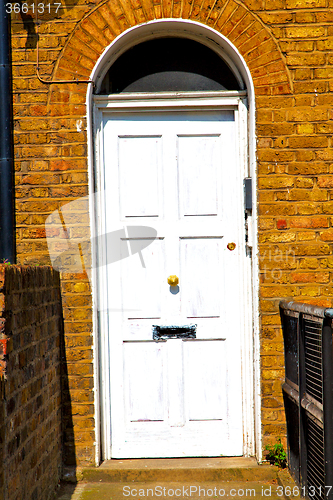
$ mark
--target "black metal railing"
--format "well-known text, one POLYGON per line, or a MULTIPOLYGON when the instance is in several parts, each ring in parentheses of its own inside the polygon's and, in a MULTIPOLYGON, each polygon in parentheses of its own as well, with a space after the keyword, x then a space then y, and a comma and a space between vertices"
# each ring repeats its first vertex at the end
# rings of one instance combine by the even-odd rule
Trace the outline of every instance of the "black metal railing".
POLYGON ((284 341, 285 359, 285 382, 283 386, 283 392, 287 424, 288 456, 289 469, 295 479, 300 484, 302 495, 314 500, 325 499, 333 499, 333 360, 332 343, 333 309, 328 309, 295 302, 280 301, 280 310, 284 341))

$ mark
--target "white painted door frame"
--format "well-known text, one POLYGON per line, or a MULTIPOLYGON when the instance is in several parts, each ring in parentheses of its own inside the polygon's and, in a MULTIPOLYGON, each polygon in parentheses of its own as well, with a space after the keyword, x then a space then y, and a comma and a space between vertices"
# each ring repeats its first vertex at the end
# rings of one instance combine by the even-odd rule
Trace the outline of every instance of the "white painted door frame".
MULTIPOLYGON (((131 112, 135 111, 148 112, 152 110, 209 110, 234 109, 238 130, 239 157, 238 161, 240 179, 250 176, 248 161, 248 131, 247 127, 248 119, 246 92, 227 91, 208 93, 176 93, 148 94, 133 94, 110 96, 94 96, 94 102, 95 172, 94 170, 96 197, 96 206, 92 207, 94 215, 94 235, 105 235, 105 188, 104 184, 102 138, 102 121, 103 113, 131 112)), ((254 403, 255 374, 253 369, 254 363, 253 355, 254 351, 252 285, 251 283, 252 267, 250 255, 244 257, 243 280, 243 304, 239 304, 239 309, 244 316, 241 346, 242 350, 243 418, 244 455, 255 455, 255 426, 254 403)), ((112 429, 110 409, 110 381, 109 377, 110 369, 108 354, 109 346, 107 288, 105 273, 99 272, 97 267, 93 272, 93 281, 96 285, 94 297, 98 312, 95 316, 98 323, 98 343, 96 338, 96 345, 100 347, 95 352, 99 358, 100 377, 99 379, 101 434, 102 459, 111 459, 111 447, 110 440, 112 429)), ((103 244, 100 248, 92 248, 98 261, 103 261, 103 244)), ((244 235, 244 231, 242 227, 240 232, 244 235)))

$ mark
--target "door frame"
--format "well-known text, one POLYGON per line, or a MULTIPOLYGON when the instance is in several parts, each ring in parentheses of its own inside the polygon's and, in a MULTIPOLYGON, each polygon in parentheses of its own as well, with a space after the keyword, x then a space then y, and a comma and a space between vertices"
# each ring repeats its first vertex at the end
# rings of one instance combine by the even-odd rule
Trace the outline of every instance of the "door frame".
MULTIPOLYGON (((221 110, 234 109, 237 135, 238 156, 237 160, 239 182, 244 178, 249 176, 247 158, 247 100, 245 91, 224 92, 204 93, 189 96, 187 92, 182 95, 173 93, 160 95, 156 94, 147 99, 146 94, 141 94, 122 96, 98 96, 94 98, 95 109, 94 118, 96 137, 96 149, 95 153, 96 165, 96 186, 98 194, 97 209, 99 214, 105 213, 105 197, 103 139, 103 118, 105 114, 128 113, 130 117, 135 111, 147 113, 158 111, 164 111, 221 110)), ((250 259, 244 255, 243 264, 242 282, 240 286, 243 291, 242 304, 238 305, 239 309, 244 312, 241 336, 242 380, 242 398, 244 417, 243 422, 244 454, 250 454, 253 447, 253 431, 249 426, 249 413, 247 409, 252 398, 251 384, 247 383, 253 378, 249 370, 252 365, 252 349, 249 340, 252 336, 252 318, 250 314, 252 301, 248 301, 252 294, 250 277, 251 273, 251 264, 250 259)), ((101 431, 105 459, 111 459, 111 438, 112 430, 110 392, 110 363, 108 355, 110 344, 108 322, 109 317, 107 297, 107 280, 102 271, 97 278, 97 290, 100 313, 99 317, 101 333, 100 342, 100 352, 103 353, 101 375, 101 393, 103 425, 101 431)), ((106 234, 105 219, 101 215, 98 220, 97 234, 101 235, 106 234)), ((103 258, 103 244, 97 249, 97 255, 100 262, 103 258)), ((238 229, 239 237, 245 239, 245 227, 238 229)), ((244 211, 244 206, 239 209, 244 211)))
MULTIPOLYGON (((160 94, 133 94, 105 96, 93 96, 93 84, 88 85, 87 100, 89 193, 101 193, 96 196, 90 196, 90 216, 92 236, 103 233, 103 193, 100 189, 103 169, 100 159, 100 149, 101 131, 97 125, 103 110, 118 112, 155 109, 218 109, 237 108, 240 119, 239 124, 240 163, 243 177, 251 176, 253 184, 253 208, 249 226, 252 233, 252 256, 244 260, 244 322, 242 350, 243 416, 244 446, 244 456, 255 456, 261 462, 262 453, 260 381, 259 319, 258 310, 259 273, 257 244, 256 179, 254 116, 254 90, 250 73, 243 59, 235 48, 225 37, 214 30, 199 23, 191 21, 169 19, 154 21, 128 30, 118 37, 103 53, 90 76, 96 83, 101 82, 112 57, 118 56, 134 44, 147 38, 147 24, 150 38, 161 36, 161 28, 172 32, 175 37, 185 26, 187 37, 199 40, 208 46, 212 44, 212 33, 216 43, 220 42, 220 50, 224 52, 224 59, 228 59, 228 65, 231 60, 246 84, 247 91, 205 92, 171 92, 160 94)), ((105 278, 93 264, 91 276, 93 305, 93 337, 96 447, 95 452, 96 466, 102 460, 111 458, 110 449, 111 424, 110 417, 110 390, 108 376, 109 371, 108 348, 108 313, 103 306, 106 288, 105 278)), ((95 243, 96 239, 92 237, 92 260, 96 263, 101 256, 95 243)))

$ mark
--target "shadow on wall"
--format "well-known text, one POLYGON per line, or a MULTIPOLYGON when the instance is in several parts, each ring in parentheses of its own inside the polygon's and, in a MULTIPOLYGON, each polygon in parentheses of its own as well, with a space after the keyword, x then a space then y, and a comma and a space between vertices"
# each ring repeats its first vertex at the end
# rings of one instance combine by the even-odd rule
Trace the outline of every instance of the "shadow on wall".
POLYGON ((77 465, 76 458, 74 434, 74 430, 71 399, 69 386, 68 369, 67 364, 65 342, 63 321, 63 317, 61 322, 60 341, 61 369, 61 393, 62 423, 62 434, 63 438, 62 451, 62 462, 63 466, 62 471, 62 480, 65 481, 76 483, 76 469, 77 465))
MULTIPOLYGON (((25 49, 35 49, 37 45, 37 34, 36 25, 45 22, 52 21, 56 19, 60 19, 63 15, 67 13, 77 6, 80 0, 56 0, 52 3, 34 2, 30 3, 23 0, 19 0, 15 3, 7 3, 7 12, 16 18, 16 22, 12 23, 14 33, 17 29, 21 30, 21 22, 23 23, 23 27, 27 34, 25 49)), ((87 11, 89 8, 87 5, 87 11)))

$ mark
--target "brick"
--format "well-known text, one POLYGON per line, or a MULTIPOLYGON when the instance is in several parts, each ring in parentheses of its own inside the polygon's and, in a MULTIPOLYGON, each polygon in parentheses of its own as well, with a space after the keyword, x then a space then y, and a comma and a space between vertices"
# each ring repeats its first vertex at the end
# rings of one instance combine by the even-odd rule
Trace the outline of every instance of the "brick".
POLYGON ((305 258, 300 260, 300 267, 303 269, 317 269, 319 266, 319 260, 316 258, 305 258))
MULTIPOLYGON (((278 356, 269 355, 269 356, 262 355, 260 359, 261 359, 261 365, 263 368, 270 367, 283 367, 284 365, 284 361, 283 356, 278 357, 278 356)), ((280 404, 277 406, 281 406, 281 402, 280 404)))
POLYGON ((267 233, 267 232, 259 236, 259 242, 262 243, 269 243, 288 242, 292 242, 296 241, 296 233, 290 233, 292 232, 284 233, 267 233))
POLYGON ((93 377, 70 377, 68 381, 70 389, 92 390, 94 386, 94 382, 93 377))
POLYGON ((272 110, 263 109, 261 110, 257 110, 257 114, 256 112, 258 122, 263 123, 271 123, 273 120, 273 114, 272 110))
POLYGON ((274 138, 273 145, 274 143, 274 147, 284 148, 286 147, 288 143, 288 139, 285 137, 279 137, 275 139, 274 138))
MULTIPOLYGON (((301 178, 296 178, 295 181, 295 187, 304 188, 313 188, 314 184, 314 179, 305 177, 301 178)), ((303 159, 305 159, 304 157, 303 159)))
POLYGON ((307 272, 309 273, 301 272, 294 272, 292 273, 291 274, 291 282, 294 283, 328 283, 330 280, 330 273, 328 272, 307 272))
POLYGON ((270 218, 270 219, 260 217, 259 220, 259 225, 260 229, 264 230, 265 229, 273 229, 274 227, 274 219, 270 218))
POLYGON ((333 187, 333 176, 319 176, 317 182, 317 186, 321 188, 329 188, 333 187))
POLYGON ((299 108, 288 111, 288 120, 297 122, 300 121, 314 121, 312 122, 327 120, 327 109, 322 107, 320 108, 314 109, 308 108, 299 108))
POLYGON ((326 61, 326 55, 319 52, 314 52, 310 54, 299 53, 287 56, 286 60, 288 65, 293 66, 320 66, 325 65, 326 61))
POLYGON ((59 182, 59 177, 55 175, 51 175, 47 174, 46 175, 36 174, 29 174, 31 175, 23 176, 22 179, 22 184, 34 185, 53 184, 58 184, 59 182))
POLYGON ((273 176, 275 177, 267 177, 263 178, 263 177, 259 178, 258 183, 259 183, 259 187, 263 189, 279 189, 284 188, 293 187, 294 183, 294 179, 293 178, 283 177, 279 177, 273 176))
POLYGON ((289 219, 289 223, 291 228, 328 228, 329 226, 329 222, 327 218, 328 217, 294 217, 296 218, 291 218, 289 219))
POLYGON ((320 123, 322 124, 317 124, 317 133, 329 134, 333 133, 333 123, 323 123, 325 124, 320 123))
POLYGON ((286 116, 287 114, 285 110, 275 110, 273 113, 273 122, 276 123, 281 122, 285 122, 286 120, 286 116))
POLYGON ((328 90, 328 86, 326 82, 316 80, 312 80, 312 81, 301 82, 297 82, 297 80, 294 84, 294 88, 296 92, 301 93, 316 93, 325 92, 328 90))
POLYGON ((288 173, 294 175, 310 175, 323 174, 328 173, 328 167, 327 163, 323 162, 310 162, 312 163, 304 162, 293 162, 288 165, 288 173))
POLYGON ((68 363, 68 368, 67 366, 68 371, 68 375, 93 376, 93 367, 91 363, 68 363))
POLYGON ((308 26, 295 26, 291 27, 287 27, 285 28, 286 32, 286 36, 290 38, 321 38, 325 36, 326 34, 326 28, 322 26, 314 26, 316 27, 308 26))
POLYGON ((330 249, 329 245, 319 244, 308 244, 304 245, 294 245, 293 248, 294 251, 296 256, 301 255, 311 255, 316 256, 323 255, 327 255, 330 253, 330 249))
POLYGON ((284 377, 284 370, 280 369, 280 370, 277 369, 273 370, 269 370, 265 369, 267 370, 262 370, 262 378, 265 380, 275 379, 279 379, 279 377, 282 381, 284 377))
MULTIPOLYGON (((295 152, 295 162, 307 162, 315 160, 315 153, 313 150, 307 149, 296 149, 295 152)), ((307 181, 301 181, 300 178, 297 182, 296 187, 309 187, 304 183, 307 181), (303 183, 305 185, 300 185, 303 183)))
POLYGON ((93 416, 94 414, 94 405, 92 404, 76 403, 72 403, 72 412, 73 416, 77 415, 88 416, 93 416))
POLYGON ((305 9, 326 7, 326 1, 324 0, 286 0, 286 5, 288 9, 305 9))
POLYGON ((258 109, 262 108, 266 108, 274 110, 275 109, 284 109, 290 107, 292 104, 292 98, 290 97, 259 97, 257 100, 257 107, 258 109))
POLYGON ((320 232, 320 240, 325 241, 333 241, 333 230, 329 230, 331 231, 326 231, 320 232))
MULTIPOLYGON (((288 201, 288 191, 286 190, 284 191, 276 191, 266 192, 267 194, 271 194, 271 197, 266 201, 288 201)), ((264 200, 259 197, 259 201, 262 203, 267 200, 264 200)), ((261 193, 264 194, 266 193, 261 193)))
MULTIPOLYGON (((296 260, 293 256, 284 256, 284 258, 279 260, 275 257, 279 257, 276 255, 272 258, 268 258, 271 256, 265 254, 260 255, 260 268, 265 278, 270 278, 274 279, 278 277, 282 277, 283 275, 282 270, 289 270, 296 269, 297 265, 296 260)), ((284 276, 288 276, 285 273, 284 276)))
POLYGON ((276 285, 278 286, 261 286, 260 290, 262 297, 266 298, 269 297, 280 297, 284 299, 286 298, 295 296, 297 292, 297 288, 294 286, 280 285, 276 285))
POLYGON ((328 148, 330 149, 320 150, 316 151, 315 154, 316 159, 329 161, 333 160, 333 153, 332 149, 328 148))
POLYGON ((309 68, 297 68, 294 70, 294 74, 295 80, 310 80, 311 78, 311 69, 309 68))
POLYGON ((317 239, 317 235, 316 232, 312 231, 305 231, 303 232, 298 232, 297 235, 297 240, 301 242, 302 241, 312 241, 317 239))
MULTIPOLYGON (((263 175, 267 175, 273 173, 274 173, 275 169, 275 165, 271 164, 273 163, 260 162, 258 164, 258 174, 259 176, 263 175)), ((258 140, 258 147, 260 147, 260 143, 264 140, 264 147, 268 147, 272 142, 272 139, 262 138, 258 140), (265 142, 269 140, 269 143, 265 142)))
POLYGON ((297 137, 290 137, 289 140, 289 146, 292 148, 318 148, 327 147, 328 145, 328 138, 326 137, 314 136, 305 136, 301 137, 299 136, 297 137))
POLYGON ((305 287, 300 287, 300 294, 302 298, 302 301, 304 296, 309 297, 315 297, 319 296, 320 292, 320 290, 318 287, 314 286, 303 286, 305 287))
POLYGON ((324 40, 318 40, 316 45, 318 50, 326 51, 330 51, 333 50, 333 39, 328 39, 324 40))
POLYGON ((327 202, 322 205, 322 212, 326 214, 331 215, 333 212, 332 213, 333 207, 333 202, 327 202))
POLYGON ((27 120, 25 119, 20 119, 18 123, 18 127, 22 130, 28 131, 45 130, 49 129, 49 124, 47 120, 43 119, 36 119, 33 117, 27 120))
POLYGON ((331 68, 316 68, 314 71, 314 77, 320 79, 324 78, 322 79, 332 78, 333 74, 333 69, 331 68))
MULTIPOLYGON (((279 315, 275 314, 276 315, 268 315, 266 314, 262 316, 262 320, 261 321, 263 325, 279 325, 280 323, 280 319, 279 315)), ((274 364, 276 364, 275 362, 274 364)))
POLYGON ((262 204, 259 208, 259 214, 262 215, 274 215, 278 216, 289 215, 294 215, 295 213, 296 207, 292 205, 288 204, 278 203, 280 204, 262 204))
MULTIPOLYGON (((272 137, 284 135, 291 135, 293 132, 294 128, 294 124, 286 123, 277 124, 273 124, 271 125, 263 124, 265 125, 258 124, 257 128, 257 132, 258 136, 266 137, 267 136, 272 137)), ((290 120, 293 121, 295 120, 290 120)))
POLYGON ((282 352, 283 354, 284 344, 283 342, 267 342, 261 346, 262 350, 262 352, 268 354, 279 355, 280 355, 280 357, 282 352))
POLYGON ((278 219, 276 223, 277 229, 281 230, 283 229, 287 229, 287 221, 284 219, 278 219))

